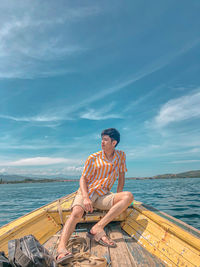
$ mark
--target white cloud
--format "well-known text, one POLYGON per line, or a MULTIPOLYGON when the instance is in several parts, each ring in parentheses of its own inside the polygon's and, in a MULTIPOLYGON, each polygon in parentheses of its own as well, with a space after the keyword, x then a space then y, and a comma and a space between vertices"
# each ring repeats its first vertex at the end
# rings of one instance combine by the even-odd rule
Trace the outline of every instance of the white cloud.
MULTIPOLYGON (((42 13, 42 17, 40 12, 36 12, 34 11, 41 7, 41 4, 37 5, 36 1, 34 5, 31 2, 31 8, 25 7, 25 5, 21 5, 17 10, 13 7, 13 13, 16 16, 0 16, 2 17, 1 21, 0 40, 4 42, 20 33, 21 34, 24 32, 33 34, 40 33, 41 27, 44 33, 50 29, 54 29, 55 25, 64 25, 64 26, 68 23, 76 22, 83 19, 88 17, 97 15, 101 13, 101 9, 96 6, 70 8, 64 9, 60 12, 62 10, 50 10, 54 7, 49 5, 49 13, 42 13), (23 13, 23 9, 27 9, 25 15, 20 13, 23 13), (53 11, 52 17, 50 12, 53 11), (58 16, 58 11, 59 13, 60 16, 58 16)), ((69 49, 66 49, 66 45, 63 49, 68 52, 68 50, 74 51, 74 46, 69 49)), ((12 15, 11 6, 10 6, 5 10, 9 10, 12 15)), ((53 45, 57 40, 55 37, 52 41, 54 40, 53 45)), ((60 53, 60 51, 56 50, 55 51, 60 53)), ((48 42, 46 39, 46 45, 48 42)), ((50 47, 52 45, 50 42, 50 47)))
MULTIPOLYGON (((176 150, 175 149, 175 145, 174 147, 171 143, 171 147, 168 148, 172 151, 171 152, 163 153, 162 156, 170 156, 183 155, 181 156, 185 155, 183 156, 187 155, 188 156, 193 155, 197 153, 199 154, 200 152, 200 148, 188 149, 188 150, 184 147, 182 151, 182 149, 178 151, 176 150)), ((166 148, 167 150, 167 145, 166 148)), ((164 151, 164 148, 163 149, 164 151)))
POLYGON ((66 167, 62 169, 62 173, 67 173, 65 174, 70 173, 78 173, 82 172, 84 167, 82 166, 69 166, 67 167, 66 167))
POLYGON ((122 118, 122 115, 113 113, 111 111, 114 107, 116 104, 113 102, 108 105, 105 106, 98 110, 96 109, 86 109, 88 110, 82 113, 81 112, 80 118, 91 120, 100 120, 113 119, 122 118))
POLYGON ((55 167, 49 168, 47 167, 43 168, 41 167, 39 168, 31 166, 28 166, 28 168, 19 166, 11 166, 4 168, 0 170, 0 173, 10 175, 14 174, 15 175, 19 175, 33 177, 47 177, 45 178, 52 177, 62 177, 71 176, 69 175, 80 177, 81 174, 83 170, 83 166, 77 165, 71 165, 63 168, 62 167, 56 168, 55 167))
POLYGON ((0 169, 0 174, 2 174, 6 173, 6 169, 5 168, 1 168, 3 169, 0 169))
MULTIPOLYGON (((164 58, 166 59, 160 59, 159 61, 151 63, 150 65, 146 66, 140 71, 136 73, 135 73, 129 78, 123 81, 123 80, 120 81, 118 80, 112 85, 105 88, 97 88, 97 93, 79 102, 78 104, 66 107, 60 107, 50 110, 46 112, 47 116, 51 117, 51 114, 54 114, 53 118, 56 115, 57 118, 61 120, 70 119, 70 114, 79 110, 82 108, 86 107, 90 104, 95 103, 95 102, 104 98, 109 95, 121 90, 132 84, 157 71, 165 66, 169 64, 170 60, 173 58, 174 54, 170 59, 164 58)), ((100 120, 104 118, 106 119, 109 118, 121 118, 122 115, 117 114, 113 113, 108 115, 105 115, 105 111, 103 112, 102 110, 98 111, 94 111, 94 109, 88 109, 88 110, 80 114, 81 118, 84 118, 94 120, 100 120)), ((138 101, 142 101, 147 98, 152 94, 150 92, 144 99, 142 98, 138 101)), ((45 114, 40 114, 42 115, 38 115, 38 117, 45 117, 45 114)), ((113 103, 110 104, 113 105, 113 103)))
POLYGON ((102 120, 113 119, 122 118, 122 116, 117 114, 110 114, 104 115, 95 111, 94 109, 90 109, 85 113, 83 113, 80 117, 84 119, 93 120, 102 120))
POLYGON ((1 3, 0 4, 0 22, 1 26, 0 31, 0 56, 1 60, 0 71, 0 78, 28 78, 54 76, 75 72, 76 70, 71 69, 71 66, 63 68, 58 66, 48 66, 48 64, 42 64, 48 61, 57 60, 79 55, 88 49, 85 45, 75 38, 71 29, 74 23, 75 26, 78 21, 84 20, 89 17, 98 15, 101 11, 97 6, 81 6, 73 8, 68 5, 67 7, 62 9, 59 5, 48 4, 48 9, 46 8, 45 3, 30 2, 22 1, 20 5, 16 5, 14 2, 7 6, 1 3))
POLYGON ((195 160, 197 159, 193 160, 181 160, 173 161, 170 163, 176 164, 180 164, 189 163, 193 163, 200 162, 200 160, 195 160))
POLYGON ((46 127, 55 127, 59 125, 59 121, 67 121, 73 120, 78 116, 85 119, 92 120, 101 120, 122 118, 122 114, 117 114, 111 111, 115 105, 114 101, 111 104, 107 105, 102 108, 98 110, 91 108, 89 108, 85 111, 78 115, 73 114, 73 116, 72 117, 72 113, 83 107, 87 105, 86 103, 80 103, 67 108, 58 108, 53 110, 49 110, 40 114, 33 116, 20 117, 1 114, 0 113, 0 118, 16 121, 23 122, 34 123, 38 123, 39 126, 46 127))
POLYGON ((18 144, 15 143, 11 144, 10 142, 6 143, 1 143, 0 141, 0 147, 3 149, 7 149, 28 150, 35 150, 52 149, 64 149, 75 148, 80 145, 75 143, 71 144, 66 144, 68 145, 55 143, 50 142, 45 144, 39 140, 38 142, 23 144, 18 143, 18 144))
POLYGON ((42 166, 46 165, 63 164, 80 163, 80 160, 76 160, 65 158, 59 158, 41 157, 35 157, 33 158, 26 158, 14 161, 8 162, 0 162, 0 166, 42 166))
MULTIPOLYGON (((132 159, 136 159, 155 158, 166 158, 168 162, 169 161, 178 157, 182 156, 182 158, 187 159, 193 157, 194 161, 195 160, 199 158, 200 146, 199 148, 200 143, 196 146, 192 143, 188 144, 184 144, 184 139, 179 145, 179 140, 174 140, 168 139, 163 140, 163 141, 159 140, 161 142, 158 144, 150 144, 140 145, 136 146, 133 148, 129 146, 125 147, 124 151, 125 150, 127 155, 127 159, 132 160, 132 159)), ((175 139, 177 138, 176 136, 175 139)))
POLYGON ((39 116, 41 115, 30 117, 19 117, 4 115, 0 115, 0 118, 12 120, 16 121, 29 122, 47 122, 56 121, 60 120, 60 118, 55 116, 47 117, 49 116, 39 116))
POLYGON ((189 151, 192 153, 199 153, 200 152, 200 148, 194 148, 189 151))
POLYGON ((156 127, 164 127, 171 123, 177 122, 189 119, 200 117, 200 92, 196 92, 196 93, 190 95, 186 95, 179 98, 175 99, 169 101, 161 107, 159 114, 155 117, 154 122, 156 127))
POLYGON ((149 158, 149 155, 151 155, 151 158, 154 157, 160 156, 160 154, 162 150, 162 146, 158 144, 149 144, 151 145, 138 146, 134 148, 130 147, 130 146, 125 149, 127 157, 127 159, 136 159, 149 158))

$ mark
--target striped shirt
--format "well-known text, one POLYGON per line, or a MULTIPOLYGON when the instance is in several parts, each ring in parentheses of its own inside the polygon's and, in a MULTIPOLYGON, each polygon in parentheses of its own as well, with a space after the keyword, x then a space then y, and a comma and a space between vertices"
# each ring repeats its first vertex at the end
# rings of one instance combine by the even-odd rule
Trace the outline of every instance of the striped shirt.
POLYGON ((95 191, 99 196, 102 196, 109 192, 111 189, 120 172, 125 172, 127 171, 126 164, 126 156, 124 152, 123 151, 115 150, 113 160, 111 161, 107 160, 104 152, 100 151, 89 156, 85 163, 84 169, 82 174, 86 179, 86 181, 88 189, 88 194, 90 198, 91 198, 95 191))

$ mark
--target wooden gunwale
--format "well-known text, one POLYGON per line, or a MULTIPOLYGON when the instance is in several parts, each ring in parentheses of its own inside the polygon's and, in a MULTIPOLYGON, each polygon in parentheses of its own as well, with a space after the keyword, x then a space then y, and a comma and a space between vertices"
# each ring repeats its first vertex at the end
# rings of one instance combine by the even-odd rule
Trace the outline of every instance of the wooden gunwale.
POLYGON ((0 237, 5 233, 9 233, 9 231, 16 230, 20 227, 24 226, 30 222, 28 221, 32 219, 36 216, 41 216, 47 213, 47 211, 55 207, 57 207, 57 202, 61 200, 62 201, 64 202, 65 201, 71 196, 75 194, 76 193, 72 193, 72 194, 62 197, 49 203, 34 210, 16 219, 5 225, 1 227, 0 228, 0 237))
POLYGON ((198 238, 200 238, 200 230, 197 229, 193 227, 174 217, 173 217, 166 213, 156 209, 157 208, 154 208, 146 204, 142 203, 141 204, 142 206, 148 210, 152 211, 158 215, 170 221, 183 229, 192 234, 198 238))
MULTIPOLYGON (((141 222, 147 221, 147 217, 141 214, 138 216, 136 212, 133 217, 130 216, 126 221, 126 226, 128 226, 130 231, 132 227, 131 233, 132 232, 134 238, 153 253, 157 251, 155 255, 162 255, 163 261, 166 258, 176 264, 186 264, 186 263, 190 266, 194 266, 193 264, 199 262, 199 258, 198 251, 184 243, 184 242, 166 231, 161 227, 157 224, 155 222, 151 221, 146 225, 141 222)), ((135 209, 133 212, 135 213, 135 209)))
POLYGON ((192 256, 194 257, 198 255, 198 250, 197 250, 193 247, 182 240, 176 236, 168 232, 158 225, 158 224, 151 220, 146 226, 143 222, 143 221, 147 221, 148 219, 146 216, 140 213, 136 210, 134 210, 131 215, 127 218, 126 222, 130 225, 133 223, 136 223, 143 228, 143 231, 148 231, 153 237, 154 235, 156 239, 160 237, 160 242, 166 242, 166 245, 173 248, 180 254, 184 254, 189 252, 188 256, 192 256), (184 248, 188 249, 183 253, 182 251, 183 247, 184 248))
POLYGON ((169 257, 165 255, 159 250, 151 243, 145 238, 141 234, 141 233, 136 231, 133 227, 126 223, 122 225, 122 229, 129 234, 132 238, 136 240, 139 245, 140 245, 153 255, 160 259, 161 260, 166 264, 169 266, 175 266, 173 262, 169 257))
MULTIPOLYGON (((182 240, 196 249, 199 250, 200 246, 200 239, 196 236, 198 236, 198 230, 196 230, 197 235, 194 235, 194 231, 192 228, 192 233, 190 233, 180 227, 179 227, 175 224, 176 222, 175 220, 172 224, 172 222, 166 219, 160 215, 157 215, 156 213, 149 210, 143 205, 139 205, 138 207, 136 204, 134 208, 147 217, 158 224, 165 230, 181 239, 182 240), (192 234, 192 239, 191 237, 192 234)), ((189 224, 188 227, 189 228, 190 228, 189 224)))

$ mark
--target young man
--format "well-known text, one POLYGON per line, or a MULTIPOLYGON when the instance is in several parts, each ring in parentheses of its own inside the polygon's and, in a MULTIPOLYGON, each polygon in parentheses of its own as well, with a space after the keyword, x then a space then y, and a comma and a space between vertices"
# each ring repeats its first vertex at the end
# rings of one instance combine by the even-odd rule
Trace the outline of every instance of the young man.
POLYGON ((80 181, 80 187, 72 205, 72 212, 63 229, 57 252, 57 263, 64 263, 69 258, 74 256, 70 252, 66 250, 66 244, 75 229, 76 225, 80 220, 85 212, 93 212, 93 208, 96 208, 104 210, 108 210, 107 214, 98 222, 93 226, 88 234, 88 237, 93 238, 102 245, 110 247, 116 247, 115 242, 107 237, 104 231, 104 227, 116 217, 122 213, 131 203, 133 200, 133 195, 129 192, 122 192, 123 190, 125 180, 126 164, 125 153, 115 149, 120 140, 120 133, 114 128, 105 129, 101 134, 102 140, 102 150, 89 156, 85 164, 83 172, 80 181), (109 192, 118 176, 118 182, 117 193, 114 194, 109 192))

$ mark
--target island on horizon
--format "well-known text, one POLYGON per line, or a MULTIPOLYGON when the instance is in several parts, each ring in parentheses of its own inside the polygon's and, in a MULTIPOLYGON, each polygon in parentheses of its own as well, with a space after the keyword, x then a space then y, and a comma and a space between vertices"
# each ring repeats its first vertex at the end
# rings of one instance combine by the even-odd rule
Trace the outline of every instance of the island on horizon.
MULTIPOLYGON (((79 177, 78 179, 77 176, 73 178, 35 178, 25 177, 17 175, 0 175, 0 184, 4 184, 23 183, 38 183, 57 182, 72 182, 79 181, 79 177)), ((128 180, 135 180, 154 179, 167 179, 190 178, 200 178, 200 170, 195 170, 193 171, 189 171, 181 173, 173 174, 163 174, 150 177, 128 177, 124 179, 128 180)))

